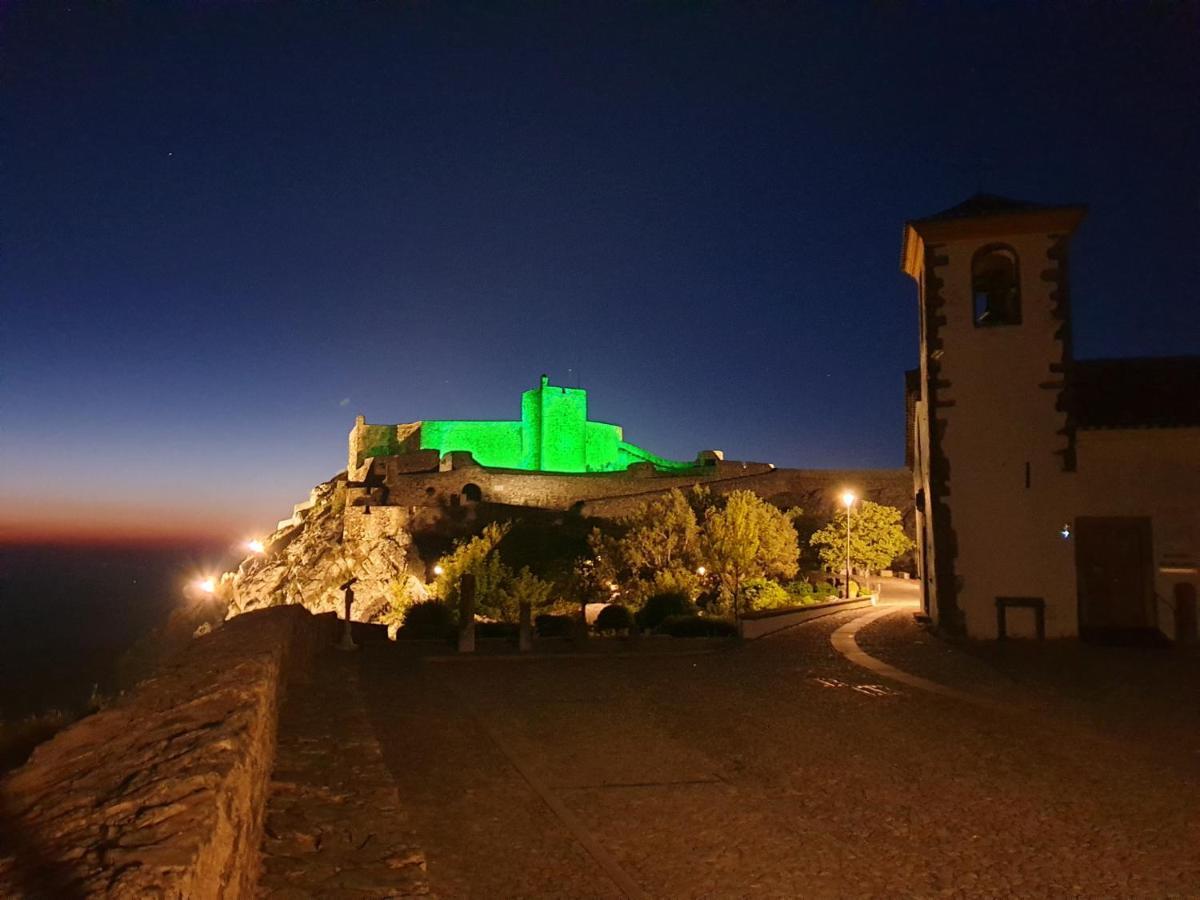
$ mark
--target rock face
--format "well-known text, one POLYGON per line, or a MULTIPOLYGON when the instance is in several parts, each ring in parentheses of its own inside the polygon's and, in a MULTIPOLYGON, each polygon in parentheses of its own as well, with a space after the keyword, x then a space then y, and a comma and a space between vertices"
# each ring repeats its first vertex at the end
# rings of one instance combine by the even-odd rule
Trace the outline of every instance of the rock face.
POLYGON ((341 585, 355 577, 352 619, 368 622, 386 621, 395 597, 405 595, 416 600, 425 600, 424 565, 416 553, 409 527, 412 513, 405 507, 347 507, 345 474, 314 487, 308 501, 296 506, 292 517, 279 523, 275 532, 263 541, 264 551, 246 558, 235 572, 224 575, 218 591, 229 601, 228 616, 273 606, 299 604, 314 613, 344 611, 341 585))
POLYGON ((352 617, 355 621, 396 625, 391 612, 397 601, 414 602, 428 599, 426 562, 419 557, 413 535, 441 540, 422 544, 432 556, 433 544, 449 549, 451 539, 463 536, 482 508, 519 514, 522 509, 573 511, 584 517, 615 518, 630 512, 654 496, 676 486, 686 490, 699 481, 718 494, 737 489, 751 490, 779 507, 800 506, 814 519, 832 515, 839 490, 850 485, 863 497, 900 508, 906 529, 912 532, 913 512, 911 474, 906 470, 801 470, 760 467, 717 472, 714 478, 640 477, 635 473, 584 476, 448 466, 443 472, 396 472, 395 457, 384 471, 378 458, 369 460, 362 481, 348 481, 344 472, 317 486, 264 543, 264 552, 247 557, 234 573, 223 575, 217 595, 228 604, 227 617, 272 606, 301 605, 313 613, 344 612, 343 584, 355 577, 352 617), (439 478, 456 487, 449 495, 440 488, 439 478), (477 494, 473 497, 460 483, 467 477, 477 494))

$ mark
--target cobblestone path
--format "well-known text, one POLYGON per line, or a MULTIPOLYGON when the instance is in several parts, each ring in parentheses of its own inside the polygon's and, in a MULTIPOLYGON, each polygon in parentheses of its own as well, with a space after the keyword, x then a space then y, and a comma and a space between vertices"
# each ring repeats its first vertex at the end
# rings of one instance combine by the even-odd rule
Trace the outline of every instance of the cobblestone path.
POLYGON ((311 683, 292 685, 281 711, 279 741, 266 818, 260 895, 276 900, 306 898, 357 898, 427 896, 424 855, 416 844, 363 705, 357 656, 329 649, 318 660, 311 683))
POLYGON ((948 683, 985 701, 1058 727, 1109 736, 1158 767, 1176 767, 1183 778, 1194 777, 1200 760, 1200 647, 1103 647, 1075 641, 946 641, 918 628, 911 616, 889 615, 857 631, 857 643, 866 652, 909 673, 948 683))
POLYGON ((1066 717, 1055 727, 1018 709, 1009 714, 892 684, 848 663, 831 648, 829 634, 856 613, 835 615, 750 645, 706 656, 472 661, 452 664, 407 659, 397 647, 366 648, 357 661, 368 712, 417 841, 426 853, 430 890, 445 897, 619 897, 937 897, 1200 897, 1197 765, 1176 752, 1166 763, 1156 748, 1091 727, 1086 717, 1066 717))

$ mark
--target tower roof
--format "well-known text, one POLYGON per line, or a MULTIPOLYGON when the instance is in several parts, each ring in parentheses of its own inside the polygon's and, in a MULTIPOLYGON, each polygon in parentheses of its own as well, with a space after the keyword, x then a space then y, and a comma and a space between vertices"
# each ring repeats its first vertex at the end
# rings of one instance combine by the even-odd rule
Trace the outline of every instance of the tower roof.
POLYGON ((1071 234, 1086 215, 1086 207, 1080 204, 1054 205, 1021 201, 985 193, 977 193, 963 202, 926 217, 910 220, 905 223, 902 254, 902 269, 915 279, 922 264, 924 244, 948 240, 1036 233, 1071 234))
POLYGON ((1057 208, 1049 205, 1016 200, 989 193, 977 193, 964 201, 939 212, 915 221, 920 222, 942 221, 1031 212, 1057 208))

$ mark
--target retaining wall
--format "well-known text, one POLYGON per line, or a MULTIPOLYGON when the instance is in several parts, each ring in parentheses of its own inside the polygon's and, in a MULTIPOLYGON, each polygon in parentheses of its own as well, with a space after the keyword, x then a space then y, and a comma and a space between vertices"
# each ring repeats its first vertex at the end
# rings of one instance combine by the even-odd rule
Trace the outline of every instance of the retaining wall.
POLYGON ((756 639, 834 612, 851 610, 872 605, 875 601, 873 594, 864 597, 790 609, 776 610, 744 614, 740 621, 740 636, 744 639, 756 639))
POLYGON ((295 605, 247 613, 192 643, 168 665, 109 708, 71 726, 35 751, 29 762, 0 783, 0 896, 235 898, 252 896, 257 879, 266 795, 274 761, 279 704, 288 681, 304 676, 318 647, 330 639, 332 623, 295 605))

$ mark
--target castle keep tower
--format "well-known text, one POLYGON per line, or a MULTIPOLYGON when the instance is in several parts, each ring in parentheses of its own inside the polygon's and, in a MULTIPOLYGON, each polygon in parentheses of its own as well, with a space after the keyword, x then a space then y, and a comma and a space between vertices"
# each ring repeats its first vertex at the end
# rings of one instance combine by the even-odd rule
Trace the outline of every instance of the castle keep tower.
MULTIPOLYGON (((1071 360, 1067 256, 1069 239, 1086 212, 1080 206, 1039 206, 980 194, 955 207, 905 225, 902 267, 918 284, 920 323, 920 369, 911 380, 912 451, 923 596, 926 612, 943 626, 988 638, 997 635, 997 597, 1044 603, 1046 634, 1071 634, 1076 630, 1074 564, 1070 543, 1062 533, 1070 513, 1076 455, 1074 426, 1068 414, 1066 376, 1071 360)), ((1012 631, 1031 631, 1035 614, 1019 604, 1012 613, 1012 631)))

